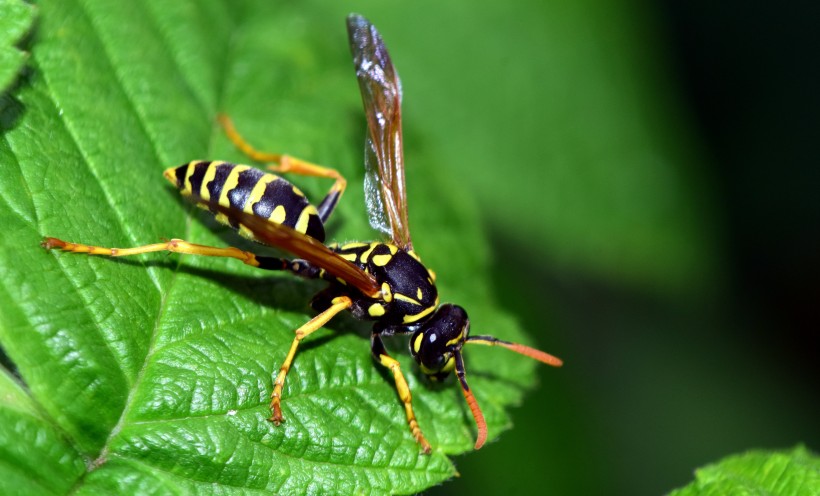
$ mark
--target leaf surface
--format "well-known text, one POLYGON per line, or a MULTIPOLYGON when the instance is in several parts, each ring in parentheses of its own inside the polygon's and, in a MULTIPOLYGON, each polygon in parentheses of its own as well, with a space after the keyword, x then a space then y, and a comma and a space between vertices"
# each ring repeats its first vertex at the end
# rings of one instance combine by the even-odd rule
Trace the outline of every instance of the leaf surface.
POLYGON ((820 493, 820 459, 801 445, 789 451, 772 452, 768 451, 753 451, 728 457, 714 464, 696 470, 696 480, 687 486, 672 492, 670 496, 713 496, 729 494, 770 495, 814 495, 820 493))
POLYGON ((20 70, 23 66, 27 58, 27 54, 18 47, 21 38, 30 30, 36 16, 36 12, 33 6, 18 0, 0 0, 0 94, 7 90, 10 85, 14 82, 20 70))
MULTIPOLYGON (((1 414, 10 420, 0 427, 0 493, 111 493, 416 493, 456 474, 447 456, 471 450, 476 429, 456 385, 433 386, 420 377, 399 338, 391 350, 401 363, 413 391, 416 414, 435 452, 423 457, 410 434, 391 377, 370 358, 367 325, 341 317, 303 343, 285 387, 283 409, 287 422, 278 428, 267 421, 271 379, 287 352, 295 330, 313 315, 306 304, 321 285, 252 269, 232 261, 156 254, 116 260, 45 251, 37 246, 44 235, 103 246, 126 247, 177 237, 201 244, 254 248, 180 200, 161 176, 162 169, 195 159, 247 160, 232 147, 214 123, 217 112, 228 111, 244 135, 259 146, 339 168, 351 184, 329 227, 331 240, 365 240, 374 237, 367 224, 361 187, 364 120, 345 38, 344 10, 254 3, 149 0, 113 3, 102 0, 54 0, 40 3, 41 20, 32 48, 31 72, 2 106, 0 221, 6 231, 0 242, 0 343, 22 380, 3 370, 1 414)), ((485 269, 489 261, 476 207, 469 195, 449 187, 454 179, 431 165, 417 164, 427 183, 407 185, 418 251, 438 271, 443 297, 469 307, 473 325, 507 339, 527 342, 513 320, 495 307, 485 269)), ((510 353, 479 349, 466 354, 471 384, 487 418, 491 439, 511 424, 505 408, 518 402, 533 380, 534 364, 510 353)), ((304 180, 304 189, 317 200, 330 185, 324 181, 304 180)))

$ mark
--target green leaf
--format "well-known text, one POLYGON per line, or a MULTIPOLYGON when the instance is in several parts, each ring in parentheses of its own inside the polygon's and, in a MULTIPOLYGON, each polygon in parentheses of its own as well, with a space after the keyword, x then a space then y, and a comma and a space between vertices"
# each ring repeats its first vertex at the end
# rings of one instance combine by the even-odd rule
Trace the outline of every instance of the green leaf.
POLYGON ((65 438, 62 433, 38 411, 38 407, 19 383, 4 370, 0 370, 0 448, 2 452, 0 471, 4 494, 62 494, 67 493, 73 483, 85 470, 85 464, 78 452, 65 438))
POLYGON ((35 18, 35 11, 34 7, 19 0, 0 0, 0 94, 6 91, 14 81, 27 58, 27 54, 15 46, 25 34, 30 30, 35 18))
MULTIPOLYGON (((6 371, 2 377, 10 399, 0 412, 11 420, 0 429, 0 493, 270 493, 416 493, 456 474, 446 455, 471 451, 476 429, 459 390, 452 382, 437 387, 422 380, 398 338, 391 349, 402 365, 413 392, 417 417, 435 451, 424 457, 411 436, 390 375, 369 357, 369 325, 340 317, 304 342, 288 377, 282 406, 288 422, 277 428, 267 421, 272 376, 284 358, 296 328, 313 316, 306 303, 322 285, 251 269, 233 261, 156 254, 116 260, 44 251, 38 245, 44 235, 103 246, 135 246, 173 237, 210 245, 242 244, 235 235, 184 203, 162 178, 162 170, 197 158, 244 160, 214 123, 217 112, 227 111, 245 136, 261 148, 283 152, 338 168, 351 183, 329 227, 331 240, 371 240, 361 187, 364 118, 347 46, 344 19, 347 8, 261 2, 177 1, 109 2, 105 0, 51 0, 39 4, 41 20, 32 47, 32 70, 2 106, 0 245, 0 342, 22 378, 20 385, 6 371)), ((442 297, 467 306, 475 329, 518 341, 528 341, 512 319, 495 306, 486 269, 489 257, 475 200, 411 142, 406 150, 421 157, 408 173, 410 214, 416 248, 438 275, 442 297)), ((534 364, 511 353, 486 348, 466 351, 470 382, 486 416, 491 439, 511 425, 505 407, 518 403, 533 381, 534 364)), ((304 180, 305 190, 320 199, 328 182, 304 180)))
POLYGON ((730 494, 737 495, 815 495, 820 493, 820 459, 804 447, 799 446, 790 451, 775 452, 767 451, 753 451, 728 457, 715 464, 696 470, 696 480, 686 487, 672 492, 671 496, 713 496, 730 494))

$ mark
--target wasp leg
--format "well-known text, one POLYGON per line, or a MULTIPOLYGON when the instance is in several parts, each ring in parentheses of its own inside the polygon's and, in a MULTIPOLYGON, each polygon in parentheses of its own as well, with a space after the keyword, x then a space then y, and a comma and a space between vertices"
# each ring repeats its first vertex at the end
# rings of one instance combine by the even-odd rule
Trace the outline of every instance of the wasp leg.
POLYGON ((271 408, 272 416, 268 419, 278 426, 284 419, 282 415, 280 403, 281 401, 281 395, 286 376, 291 366, 297 351, 300 341, 312 333, 321 328, 337 314, 346 309, 352 307, 352 300, 346 296, 341 296, 334 299, 331 306, 313 318, 295 331, 295 336, 285 360, 282 365, 276 378, 271 396, 271 408))
POLYGON ((412 396, 408 385, 401 371, 399 362, 389 356, 384 347, 383 343, 379 334, 374 332, 371 336, 371 350, 373 355, 379 362, 393 373, 394 379, 399 396, 404 405, 408 424, 412 434, 420 446, 423 453, 428 455, 431 451, 431 447, 422 432, 416 419, 412 406, 412 396))
POLYGON ((280 173, 293 173, 306 176, 330 178, 336 180, 327 194, 317 207, 318 214, 323 224, 327 221, 346 188, 347 181, 339 172, 334 169, 315 164, 282 154, 270 153, 258 151, 239 134, 229 117, 221 113, 217 119, 222 126, 227 136, 234 144, 238 148, 252 159, 259 162, 266 162, 278 164, 269 166, 269 170, 280 173))
POLYGON ((151 252, 166 251, 177 253, 206 256, 225 257, 237 259, 248 265, 269 270, 287 270, 306 277, 315 277, 314 268, 303 261, 296 263, 282 258, 258 256, 253 253, 233 247, 222 248, 196 244, 179 239, 172 239, 166 242, 146 245, 130 248, 111 248, 68 242, 56 238, 48 237, 41 242, 41 246, 47 249, 59 249, 63 251, 115 257, 128 256, 151 252))

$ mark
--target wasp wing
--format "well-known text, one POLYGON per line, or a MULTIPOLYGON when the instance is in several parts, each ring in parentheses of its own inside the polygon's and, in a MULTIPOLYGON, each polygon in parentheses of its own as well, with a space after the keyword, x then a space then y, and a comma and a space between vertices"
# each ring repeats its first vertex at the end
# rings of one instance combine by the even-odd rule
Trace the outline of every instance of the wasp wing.
POLYGON ((255 238, 269 245, 285 250, 343 280, 369 297, 378 297, 380 293, 380 288, 373 276, 365 272, 352 263, 344 259, 317 240, 313 238, 284 225, 274 223, 262 218, 237 209, 216 205, 216 210, 237 221, 240 227, 246 228, 254 234, 255 238))
POLYGON ((365 188, 370 223, 373 227, 390 235, 394 244, 406 250, 412 250, 408 221, 402 143, 401 116, 401 84, 382 39, 375 27, 364 17, 353 14, 347 17, 349 40, 368 124, 368 133, 365 145, 365 163, 366 167, 365 188))

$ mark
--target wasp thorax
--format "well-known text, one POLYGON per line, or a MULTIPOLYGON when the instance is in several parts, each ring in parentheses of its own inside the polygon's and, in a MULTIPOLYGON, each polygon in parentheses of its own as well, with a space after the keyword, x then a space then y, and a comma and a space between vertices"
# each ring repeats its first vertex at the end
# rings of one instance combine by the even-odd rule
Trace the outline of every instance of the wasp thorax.
POLYGON ((411 352, 425 374, 436 380, 443 380, 456 367, 456 356, 469 334, 469 319, 465 310, 460 306, 449 304, 443 304, 435 312, 414 334, 410 341, 411 352))

